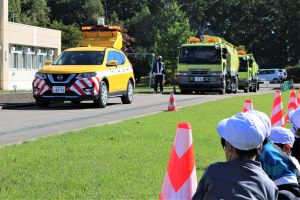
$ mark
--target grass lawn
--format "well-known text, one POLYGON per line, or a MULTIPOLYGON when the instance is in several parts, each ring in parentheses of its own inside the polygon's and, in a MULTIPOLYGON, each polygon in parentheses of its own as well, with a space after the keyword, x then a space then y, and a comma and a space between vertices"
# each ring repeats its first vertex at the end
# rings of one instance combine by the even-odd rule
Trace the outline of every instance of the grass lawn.
MULTIPOLYGON (((196 106, 183 108, 176 112, 165 112, 109 125, 94 127, 55 136, 47 137, 17 145, 8 146, 0 148, 0 199, 158 199, 169 158, 178 122, 186 121, 192 124, 193 141, 197 168, 197 176, 199 180, 206 166, 217 161, 224 161, 224 156, 219 137, 216 131, 216 125, 223 118, 228 117, 242 110, 245 99, 249 96, 206 103, 196 106)), ((254 103, 254 108, 270 115, 274 94, 251 96, 254 103)), ((283 93, 284 107, 286 107, 289 93, 283 93)))

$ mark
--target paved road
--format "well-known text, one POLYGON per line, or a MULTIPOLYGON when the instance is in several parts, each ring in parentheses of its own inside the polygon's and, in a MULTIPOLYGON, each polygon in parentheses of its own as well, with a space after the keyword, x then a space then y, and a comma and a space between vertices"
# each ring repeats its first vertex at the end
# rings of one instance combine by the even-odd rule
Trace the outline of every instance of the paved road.
MULTIPOLYGON (((166 110, 168 105, 169 95, 167 94, 136 94, 133 103, 129 105, 122 104, 120 98, 110 98, 108 106, 103 109, 98 109, 93 107, 92 103, 88 102, 77 105, 72 105, 71 103, 59 104, 52 104, 49 108, 43 109, 39 108, 36 106, 13 108, 12 109, 0 110, 0 145, 19 143, 23 141, 33 139, 39 137, 75 129, 79 129, 85 127, 100 124, 112 123, 126 119, 132 118, 159 112, 166 110)), ((220 95, 216 94, 196 95, 182 95, 176 94, 175 98, 177 108, 195 104, 199 104, 207 101, 233 97, 239 95, 245 95, 242 91, 237 94, 232 94, 220 95)), ((272 92, 272 88, 261 88, 260 93, 272 92)))

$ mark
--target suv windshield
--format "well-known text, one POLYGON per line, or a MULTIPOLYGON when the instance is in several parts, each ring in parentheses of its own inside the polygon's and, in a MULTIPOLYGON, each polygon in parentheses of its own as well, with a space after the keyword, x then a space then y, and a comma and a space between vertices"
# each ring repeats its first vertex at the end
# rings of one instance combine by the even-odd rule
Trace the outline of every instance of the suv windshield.
POLYGON ((186 47, 182 47, 180 50, 179 59, 179 63, 192 64, 221 64, 221 51, 220 49, 216 49, 215 46, 188 46, 186 47))
POLYGON ((240 72, 247 72, 248 70, 248 64, 247 60, 243 60, 245 59, 241 57, 238 59, 240 60, 239 71, 240 72))
POLYGON ((103 63, 104 53, 103 51, 64 51, 53 63, 53 65, 99 65, 103 63))

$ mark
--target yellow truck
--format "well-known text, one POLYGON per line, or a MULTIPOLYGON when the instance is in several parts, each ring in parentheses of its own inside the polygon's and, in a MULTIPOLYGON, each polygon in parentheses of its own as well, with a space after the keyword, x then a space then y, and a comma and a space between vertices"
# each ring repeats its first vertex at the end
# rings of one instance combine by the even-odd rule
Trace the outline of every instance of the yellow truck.
POLYGON ((135 81, 132 66, 125 54, 121 51, 122 45, 122 35, 118 26, 111 26, 98 25, 94 26, 86 26, 81 28, 83 34, 83 38, 79 43, 78 47, 68 49, 64 51, 52 62, 47 63, 43 68, 36 73, 32 84, 33 90, 33 95, 39 107, 48 107, 51 101, 70 101, 73 103, 80 103, 81 101, 92 100, 96 107, 104 108, 107 105, 108 97, 121 97, 121 101, 125 104, 130 104, 133 100, 134 89, 135 81))
POLYGON ((244 91, 245 93, 252 92, 257 92, 255 91, 259 90, 258 73, 259 67, 254 58, 253 54, 249 53, 247 55, 246 51, 242 50, 238 51, 240 63, 239 70, 239 84, 238 82, 239 89, 245 90, 244 91))
POLYGON ((178 83, 181 93, 198 92, 203 93, 209 91, 215 91, 221 94, 228 93, 237 93, 238 87, 238 76, 239 60, 237 51, 235 46, 231 44, 222 38, 214 36, 203 35, 199 38, 194 38, 196 37, 189 38, 187 44, 181 45, 179 54, 178 65, 178 83))

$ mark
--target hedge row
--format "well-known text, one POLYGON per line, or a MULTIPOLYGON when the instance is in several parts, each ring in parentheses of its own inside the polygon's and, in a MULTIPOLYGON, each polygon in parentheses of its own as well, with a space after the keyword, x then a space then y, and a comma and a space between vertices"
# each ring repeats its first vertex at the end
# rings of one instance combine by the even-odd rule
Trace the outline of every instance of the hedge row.
POLYGON ((287 74, 287 78, 288 80, 292 79, 294 83, 300 83, 300 64, 294 66, 290 66, 286 68, 287 74))

